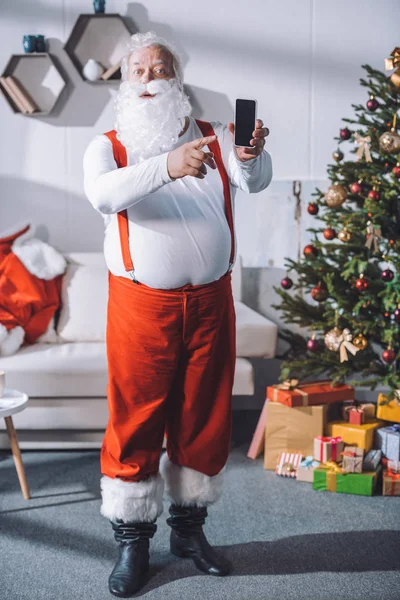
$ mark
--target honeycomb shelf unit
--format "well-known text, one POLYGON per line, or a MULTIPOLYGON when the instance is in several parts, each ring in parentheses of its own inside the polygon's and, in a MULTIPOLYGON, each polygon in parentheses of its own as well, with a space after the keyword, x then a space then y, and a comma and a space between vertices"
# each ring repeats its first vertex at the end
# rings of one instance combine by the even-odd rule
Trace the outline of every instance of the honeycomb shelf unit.
POLYGON ((51 54, 47 53, 26 53, 24 54, 13 54, 10 58, 1 76, 2 77, 12 76, 23 88, 31 98, 38 109, 31 114, 22 112, 9 93, 3 84, 0 81, 0 88, 4 96, 14 113, 32 117, 49 115, 54 108, 64 89, 67 83, 65 78, 57 66, 57 62, 51 54))
POLYGON ((122 16, 116 13, 97 13, 92 14, 80 14, 64 47, 66 52, 83 80, 89 83, 98 84, 107 84, 121 81, 121 71, 119 68, 108 80, 98 79, 90 82, 84 75, 82 70, 89 59, 93 59, 100 63, 106 70, 119 63, 126 52, 126 46, 130 39, 132 33, 127 23, 122 16))

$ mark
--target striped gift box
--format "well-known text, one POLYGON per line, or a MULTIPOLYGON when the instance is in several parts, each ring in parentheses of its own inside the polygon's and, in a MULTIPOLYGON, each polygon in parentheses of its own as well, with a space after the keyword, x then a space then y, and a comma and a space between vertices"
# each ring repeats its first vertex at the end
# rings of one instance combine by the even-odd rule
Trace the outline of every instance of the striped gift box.
POLYGON ((297 469, 299 465, 302 460, 302 453, 286 452, 282 452, 279 457, 278 462, 276 468, 276 474, 280 476, 296 478, 297 469))

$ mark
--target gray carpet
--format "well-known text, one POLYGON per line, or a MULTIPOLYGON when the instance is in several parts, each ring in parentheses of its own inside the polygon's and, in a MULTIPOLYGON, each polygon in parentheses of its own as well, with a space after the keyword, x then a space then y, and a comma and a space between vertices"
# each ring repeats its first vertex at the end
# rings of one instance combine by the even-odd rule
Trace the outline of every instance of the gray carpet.
MULTIPOLYGON (((311 485, 281 478, 263 469, 262 460, 252 461, 246 458, 247 443, 233 448, 229 459, 224 496, 210 511, 205 530, 210 542, 224 551, 234 564, 235 573, 228 578, 215 578, 199 573, 190 560, 174 558, 168 551, 167 505, 158 523, 160 527, 152 541, 150 580, 137 596, 147 600, 175 599, 262 600, 323 600, 375 600, 400 599, 400 498, 375 496, 371 498, 313 491, 311 485)), ((107 579, 118 555, 109 522, 100 515, 99 470, 99 451, 34 452, 25 450, 23 457, 32 496, 31 501, 25 501, 21 494, 11 455, 4 451, 0 455, 0 597, 9 600, 100 600, 113 598, 107 590, 107 579)))

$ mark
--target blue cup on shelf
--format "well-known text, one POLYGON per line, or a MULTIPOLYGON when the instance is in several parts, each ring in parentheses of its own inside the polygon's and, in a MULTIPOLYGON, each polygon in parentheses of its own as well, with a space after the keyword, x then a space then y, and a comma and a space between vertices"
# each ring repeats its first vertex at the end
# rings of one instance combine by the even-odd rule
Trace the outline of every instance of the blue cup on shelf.
POLYGON ((96 13, 104 13, 105 11, 105 4, 106 4, 105 0, 93 0, 93 5, 95 14, 96 13))
POLYGON ((36 41, 35 50, 37 52, 46 52, 46 45, 45 36, 43 35, 36 35, 35 37, 36 41))
POLYGON ((30 53, 35 52, 36 48, 36 37, 33 35, 24 35, 23 38, 23 45, 25 53, 30 53))

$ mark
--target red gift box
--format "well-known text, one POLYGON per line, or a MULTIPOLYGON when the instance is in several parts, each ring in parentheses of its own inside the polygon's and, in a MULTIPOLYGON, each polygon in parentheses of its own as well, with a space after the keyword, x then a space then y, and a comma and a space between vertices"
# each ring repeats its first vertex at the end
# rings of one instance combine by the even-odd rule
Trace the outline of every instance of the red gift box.
POLYGON ((364 412, 361 408, 357 407, 354 407, 348 411, 349 423, 355 425, 359 425, 363 424, 365 419, 364 416, 364 412))
POLYGON ((290 407, 320 405, 350 400, 354 400, 355 394, 353 387, 345 384, 335 384, 332 388, 330 380, 318 381, 300 383, 295 379, 287 380, 281 384, 267 387, 267 398, 271 401, 280 403, 290 407))

